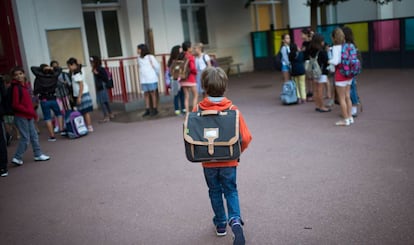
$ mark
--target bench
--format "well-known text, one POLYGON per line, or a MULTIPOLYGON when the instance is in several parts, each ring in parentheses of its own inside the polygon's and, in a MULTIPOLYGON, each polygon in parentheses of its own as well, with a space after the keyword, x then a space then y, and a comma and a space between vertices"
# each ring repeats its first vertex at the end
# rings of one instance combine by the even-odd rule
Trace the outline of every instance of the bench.
POLYGON ((226 71, 227 75, 230 75, 230 72, 232 67, 236 67, 237 69, 237 75, 240 76, 240 66, 244 64, 242 63, 233 63, 234 61, 232 57, 230 56, 225 56, 227 57, 222 57, 216 58, 216 60, 218 64, 218 66, 222 68, 222 69, 226 71))

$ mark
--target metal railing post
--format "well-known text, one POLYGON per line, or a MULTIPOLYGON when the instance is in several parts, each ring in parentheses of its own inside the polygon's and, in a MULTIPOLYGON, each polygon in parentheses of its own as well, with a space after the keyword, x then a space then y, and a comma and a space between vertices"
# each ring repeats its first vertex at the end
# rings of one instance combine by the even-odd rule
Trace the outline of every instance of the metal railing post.
POLYGON ((122 99, 124 103, 127 103, 128 101, 128 96, 126 88, 125 74, 124 71, 124 64, 123 60, 120 60, 119 64, 120 78, 121 83, 122 99))

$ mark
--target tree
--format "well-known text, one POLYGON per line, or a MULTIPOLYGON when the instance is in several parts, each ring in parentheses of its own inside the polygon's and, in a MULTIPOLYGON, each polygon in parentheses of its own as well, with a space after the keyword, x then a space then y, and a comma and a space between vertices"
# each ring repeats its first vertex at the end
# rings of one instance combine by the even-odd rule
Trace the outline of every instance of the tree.
MULTIPOLYGON (((306 0, 306 2, 305 4, 310 7, 311 15, 311 29, 315 31, 316 31, 317 25, 317 21, 318 17, 317 13, 319 5, 320 6, 335 5, 341 2, 350 1, 348 0, 306 0)), ((393 0, 367 0, 381 5, 386 4, 393 1, 393 0)), ((401 0, 394 0, 396 1, 403 1, 401 0)))

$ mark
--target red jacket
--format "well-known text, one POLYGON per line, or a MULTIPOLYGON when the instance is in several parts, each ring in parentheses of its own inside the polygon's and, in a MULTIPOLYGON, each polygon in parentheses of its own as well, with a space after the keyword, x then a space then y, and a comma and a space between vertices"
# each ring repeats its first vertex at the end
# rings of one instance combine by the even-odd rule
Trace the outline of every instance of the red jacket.
POLYGON ((195 60, 194 56, 188 53, 186 53, 186 59, 188 59, 189 68, 190 70, 188 78, 185 80, 180 81, 182 82, 196 83, 197 68, 196 67, 195 60))
MULTIPOLYGON (((199 104, 199 107, 203 110, 223 110, 227 109, 232 105, 232 101, 226 98, 225 98, 221 101, 218 103, 211 102, 208 98, 204 98, 199 104)), ((242 137, 242 143, 241 148, 242 152, 247 148, 252 139, 251 133, 250 132, 241 113, 241 111, 239 115, 240 127, 240 133, 242 137)), ((221 167, 229 167, 238 166, 238 162, 239 161, 236 160, 227 162, 202 163, 202 166, 206 168, 221 167)), ((234 105, 231 109, 235 110, 238 108, 234 105)), ((197 111, 197 107, 196 109, 195 107, 193 111, 197 111)))
POLYGON ((15 116, 24 118, 29 119, 35 119, 38 117, 37 114, 34 109, 32 102, 32 97, 29 92, 30 87, 29 89, 30 84, 28 83, 21 84, 19 81, 14 80, 13 79, 12 84, 16 85, 14 87, 13 85, 12 106, 15 116), (22 86, 21 93, 22 94, 20 94, 18 86, 22 86))

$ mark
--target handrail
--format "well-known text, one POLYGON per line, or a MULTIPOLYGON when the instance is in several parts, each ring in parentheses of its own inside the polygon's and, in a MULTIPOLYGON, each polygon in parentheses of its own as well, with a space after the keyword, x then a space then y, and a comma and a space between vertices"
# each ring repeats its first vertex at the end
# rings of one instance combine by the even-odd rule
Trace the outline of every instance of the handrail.
MULTIPOLYGON (((140 100, 143 98, 142 93, 141 86, 139 78, 139 69, 137 61, 138 61, 138 56, 131 56, 133 57, 110 58, 106 59, 102 59, 102 64, 103 62, 105 68, 109 70, 113 73, 114 88, 113 88, 108 91, 111 102, 117 102, 126 103, 130 102, 134 100, 140 100)), ((165 81, 165 76, 167 68, 167 59, 170 54, 157 54, 153 56, 155 56, 160 63, 161 68, 160 70, 158 86, 160 94, 169 95, 169 88, 165 81)))

